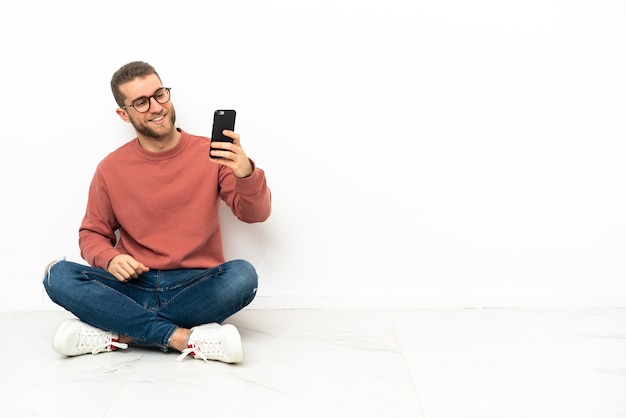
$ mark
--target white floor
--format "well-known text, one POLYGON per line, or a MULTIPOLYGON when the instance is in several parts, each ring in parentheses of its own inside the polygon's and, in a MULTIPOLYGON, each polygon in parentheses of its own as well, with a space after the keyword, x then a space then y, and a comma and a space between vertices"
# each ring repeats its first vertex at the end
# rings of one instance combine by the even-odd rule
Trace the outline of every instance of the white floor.
POLYGON ((244 341, 245 359, 239 366, 188 359, 176 363, 177 354, 134 348, 116 352, 62 359, 51 350, 51 341, 58 324, 70 315, 64 312, 0 313, 0 329, 4 337, 0 343, 0 417, 159 417, 182 416, 224 417, 356 417, 495 418, 522 417, 605 418, 626 417, 626 309, 578 309, 528 310, 518 309, 400 310, 292 310, 248 309, 226 321, 238 325, 244 341))

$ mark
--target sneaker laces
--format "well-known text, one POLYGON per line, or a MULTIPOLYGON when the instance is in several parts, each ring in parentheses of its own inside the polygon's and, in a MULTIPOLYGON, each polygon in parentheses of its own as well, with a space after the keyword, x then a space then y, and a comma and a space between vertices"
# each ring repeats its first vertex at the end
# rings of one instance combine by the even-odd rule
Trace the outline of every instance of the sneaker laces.
POLYGON ((219 358, 224 358, 221 348, 221 338, 214 336, 205 336, 200 338, 195 338, 189 343, 189 347, 181 351, 181 355, 178 356, 177 361, 181 361, 188 355, 192 355, 192 357, 199 357, 208 363, 210 356, 212 359, 219 358))
POLYGON ((128 344, 118 342, 112 338, 112 333, 89 329, 83 329, 79 334, 78 348, 84 347, 92 350, 92 354, 97 354, 104 351, 110 351, 116 348, 124 349, 128 348, 128 344))

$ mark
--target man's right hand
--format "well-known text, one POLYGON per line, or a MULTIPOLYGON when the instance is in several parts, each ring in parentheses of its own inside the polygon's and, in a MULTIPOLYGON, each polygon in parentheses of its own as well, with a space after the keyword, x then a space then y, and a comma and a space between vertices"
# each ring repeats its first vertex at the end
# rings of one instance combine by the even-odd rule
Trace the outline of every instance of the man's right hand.
POLYGON ((138 278, 140 274, 149 271, 149 268, 136 260, 132 256, 125 254, 120 254, 111 259, 108 266, 107 271, 115 277, 121 282, 126 282, 138 278))

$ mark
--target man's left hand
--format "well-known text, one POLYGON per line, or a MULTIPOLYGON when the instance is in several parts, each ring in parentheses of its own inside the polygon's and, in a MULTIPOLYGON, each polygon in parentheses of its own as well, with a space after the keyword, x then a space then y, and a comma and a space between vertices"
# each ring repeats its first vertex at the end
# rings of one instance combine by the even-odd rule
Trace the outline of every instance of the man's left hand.
POLYGON ((215 149, 210 152, 211 161, 212 161, 230 168, 235 176, 241 178, 247 177, 251 175, 253 171, 253 166, 240 144, 240 136, 235 132, 228 130, 224 130, 222 134, 234 140, 232 143, 228 142, 221 142, 215 141, 210 145, 215 149), (222 157, 220 158, 212 158, 214 157, 222 157))

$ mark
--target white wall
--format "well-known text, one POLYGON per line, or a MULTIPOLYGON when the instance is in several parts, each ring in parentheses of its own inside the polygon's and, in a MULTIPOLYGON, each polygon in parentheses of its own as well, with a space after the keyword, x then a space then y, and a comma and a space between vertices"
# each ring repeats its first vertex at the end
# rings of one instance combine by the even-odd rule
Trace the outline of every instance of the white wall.
POLYGON ((229 106, 238 109, 238 126, 246 151, 266 172, 274 197, 273 217, 262 225, 242 225, 223 213, 228 257, 245 257, 256 265, 262 280, 257 306, 624 306, 626 299, 626 197, 626 4, 622 1, 340 1, 168 1, 0 0, 1 113, 4 128, 0 156, 3 237, 0 309, 53 309, 39 282, 47 261, 62 256, 81 262, 76 239, 91 175, 101 157, 131 139, 134 132, 116 116, 108 81, 120 65, 138 59, 151 62, 171 89, 180 128, 209 137, 213 109, 229 106))

